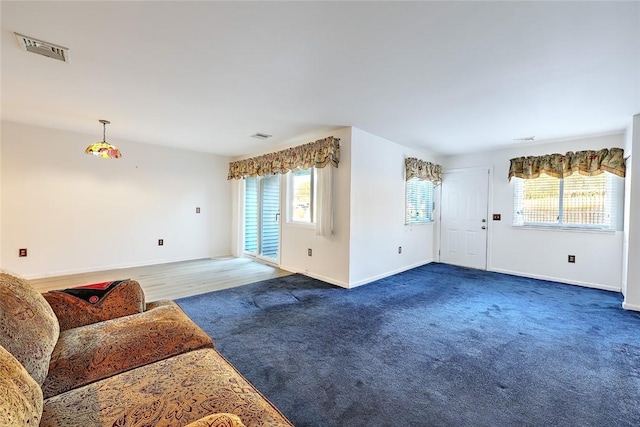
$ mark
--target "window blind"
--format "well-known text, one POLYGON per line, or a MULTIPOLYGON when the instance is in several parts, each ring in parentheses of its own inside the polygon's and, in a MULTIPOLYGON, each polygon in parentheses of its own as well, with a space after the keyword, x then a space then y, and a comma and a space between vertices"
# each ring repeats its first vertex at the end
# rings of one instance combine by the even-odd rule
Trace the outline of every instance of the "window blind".
POLYGON ((623 222, 624 179, 610 173, 604 173, 593 176, 585 176, 575 173, 562 179, 542 175, 538 178, 525 180, 515 177, 514 188, 514 226, 547 226, 620 230, 623 222))
POLYGON ((434 199, 433 195, 434 191, 434 183, 414 177, 406 182, 405 224, 433 222, 434 199))

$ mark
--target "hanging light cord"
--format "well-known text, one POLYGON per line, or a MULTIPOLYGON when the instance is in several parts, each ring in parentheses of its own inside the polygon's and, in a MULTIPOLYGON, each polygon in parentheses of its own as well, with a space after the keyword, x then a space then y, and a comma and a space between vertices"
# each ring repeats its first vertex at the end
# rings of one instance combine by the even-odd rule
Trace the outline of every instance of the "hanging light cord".
POLYGON ((103 120, 99 120, 103 125, 103 142, 106 143, 106 124, 110 124, 110 121, 102 119, 103 120))

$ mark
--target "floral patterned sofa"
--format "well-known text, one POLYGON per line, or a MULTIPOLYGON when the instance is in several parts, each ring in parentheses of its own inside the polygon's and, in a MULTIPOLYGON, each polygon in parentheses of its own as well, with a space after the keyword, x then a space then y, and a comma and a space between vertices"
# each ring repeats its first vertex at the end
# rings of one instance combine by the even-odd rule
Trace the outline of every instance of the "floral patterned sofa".
POLYGON ((143 292, 136 281, 129 280, 104 285, 102 291, 92 288, 86 301, 72 292, 53 292, 41 295, 24 279, 8 273, 0 273, 0 405, 0 425, 5 426, 188 426, 193 427, 216 426, 293 426, 290 422, 214 349, 213 341, 173 302, 167 300, 145 304, 143 292))

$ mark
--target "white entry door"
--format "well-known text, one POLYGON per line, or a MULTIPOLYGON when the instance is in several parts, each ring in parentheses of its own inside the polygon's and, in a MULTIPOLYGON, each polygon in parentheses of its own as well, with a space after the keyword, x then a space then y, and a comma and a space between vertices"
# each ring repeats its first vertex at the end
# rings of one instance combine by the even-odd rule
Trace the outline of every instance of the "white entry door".
POLYGON ((470 169, 444 173, 442 184, 441 227, 440 262, 479 269, 487 269, 487 238, 488 216, 488 191, 489 169, 470 169))

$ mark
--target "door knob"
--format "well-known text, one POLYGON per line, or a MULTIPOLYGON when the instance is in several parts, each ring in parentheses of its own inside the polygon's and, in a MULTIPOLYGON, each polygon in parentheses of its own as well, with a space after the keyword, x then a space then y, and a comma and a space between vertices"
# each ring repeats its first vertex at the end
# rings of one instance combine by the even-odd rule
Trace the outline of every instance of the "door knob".
POLYGON ((485 230, 486 228, 486 226, 482 226, 481 229, 485 230))
POLYGON ((482 219, 482 222, 485 223, 486 221, 486 219, 482 219))

